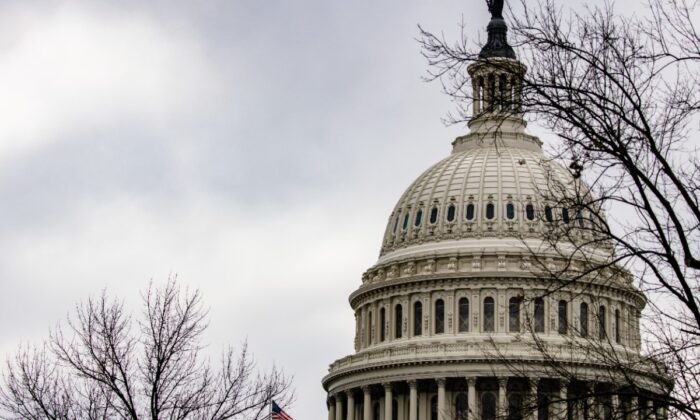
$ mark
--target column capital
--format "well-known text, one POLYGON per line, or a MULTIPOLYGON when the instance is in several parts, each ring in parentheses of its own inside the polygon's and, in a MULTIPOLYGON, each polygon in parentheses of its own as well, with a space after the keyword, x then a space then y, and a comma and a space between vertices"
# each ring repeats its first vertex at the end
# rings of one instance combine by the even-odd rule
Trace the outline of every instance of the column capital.
POLYGON ((469 377, 466 378, 466 379, 469 386, 474 386, 476 385, 477 377, 473 376, 469 377))
POLYGON ((361 386, 362 391, 366 394, 369 394, 371 391, 371 386, 369 385, 365 385, 361 386))
POLYGON ((504 387, 507 386, 508 381, 509 377, 498 377, 497 379, 500 387, 504 387))
POLYGON ((349 389, 344 392, 348 398, 354 398, 354 389, 349 389))
POLYGON ((444 387, 446 383, 446 378, 436 378, 435 380, 438 386, 440 387, 444 387))
POLYGON ((385 390, 391 390, 392 388, 392 383, 390 382, 385 382, 381 384, 383 386, 385 390))
POLYGON ((407 381, 409 388, 417 388, 418 382, 418 380, 416 379, 411 379, 407 381))

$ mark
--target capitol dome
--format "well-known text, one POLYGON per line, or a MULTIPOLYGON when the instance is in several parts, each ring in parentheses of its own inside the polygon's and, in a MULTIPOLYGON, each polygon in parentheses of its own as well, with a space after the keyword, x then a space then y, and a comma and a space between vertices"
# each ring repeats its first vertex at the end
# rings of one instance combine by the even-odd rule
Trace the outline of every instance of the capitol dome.
MULTIPOLYGON (((474 93, 474 116, 469 124, 470 133, 454 140, 451 154, 422 173, 401 196, 390 215, 377 262, 363 273, 361 285, 350 295, 349 302, 355 314, 355 353, 334 361, 322 383, 328 394, 328 420, 411 420, 580 419, 589 418, 612 419, 613 414, 641 405, 656 413, 657 420, 665 417, 665 409, 651 398, 643 400, 608 391, 617 389, 604 360, 596 359, 594 350, 601 343, 608 343, 614 356, 630 361, 640 358, 639 316, 647 300, 632 284, 625 270, 611 262, 615 255, 605 241, 596 240, 592 223, 604 223, 604 217, 595 206, 576 207, 576 197, 589 197, 586 187, 563 166, 543 154, 541 140, 526 133, 519 102, 520 83, 526 69, 503 44, 469 67, 474 93), (594 262, 609 262, 609 267, 591 276, 585 271, 594 262), (589 398, 592 390, 607 390, 601 398, 589 398), (558 367, 576 373, 575 378, 564 377, 558 367)), ((661 392, 658 384, 666 379, 641 369, 626 373, 637 377, 651 395, 661 392)), ((491 21, 488 37, 505 36, 505 23, 491 21)))

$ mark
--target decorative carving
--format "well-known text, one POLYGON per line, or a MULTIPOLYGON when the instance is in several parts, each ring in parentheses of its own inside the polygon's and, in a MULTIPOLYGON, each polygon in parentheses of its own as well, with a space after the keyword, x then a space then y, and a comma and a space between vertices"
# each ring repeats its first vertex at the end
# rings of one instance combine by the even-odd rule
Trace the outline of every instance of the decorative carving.
POLYGON ((472 263, 472 267, 473 271, 480 271, 482 266, 481 261, 481 256, 474 256, 473 259, 472 263))
POLYGON ((523 270, 530 270, 532 266, 532 263, 529 256, 523 256, 521 261, 520 268, 523 270))
POLYGON ((433 273, 435 270, 435 261, 434 259, 430 259, 428 260, 427 260, 424 267, 423 268, 423 272, 427 274, 429 273, 433 273))
POLYGON ((387 273, 387 278, 394 278, 398 276, 398 272, 399 272, 398 266, 394 264, 394 265, 391 266, 387 273))
POLYGON ((408 263, 404 269, 403 272, 404 275, 411 275, 415 274, 416 270, 416 267, 414 262, 412 261, 408 263))
POLYGON ((506 256, 504 255, 499 255, 497 261, 497 265, 498 271, 505 271, 506 269, 506 256))
POLYGON ((457 271, 458 265, 458 259, 455 257, 451 257, 447 265, 447 270, 452 271, 457 271))

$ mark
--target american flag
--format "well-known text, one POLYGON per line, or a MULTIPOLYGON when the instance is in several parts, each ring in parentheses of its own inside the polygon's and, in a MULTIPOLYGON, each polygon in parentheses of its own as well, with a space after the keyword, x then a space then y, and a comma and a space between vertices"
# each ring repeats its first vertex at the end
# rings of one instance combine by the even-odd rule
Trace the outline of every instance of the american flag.
POLYGON ((271 420, 293 420, 291 416, 290 416, 281 409, 273 399, 272 403, 272 407, 271 420))

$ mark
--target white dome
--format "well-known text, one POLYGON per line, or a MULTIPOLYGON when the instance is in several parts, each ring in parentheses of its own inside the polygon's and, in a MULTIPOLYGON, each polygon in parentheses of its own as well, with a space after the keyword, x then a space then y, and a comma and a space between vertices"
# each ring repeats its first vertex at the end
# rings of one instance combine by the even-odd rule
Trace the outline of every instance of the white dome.
POLYGON ((544 156, 538 139, 520 132, 507 132, 502 136, 470 134, 455 140, 453 154, 432 166, 418 177, 402 195, 391 214, 385 233, 380 255, 384 255, 409 246, 465 238, 530 238, 541 237, 543 225, 541 221, 545 205, 545 198, 554 185, 575 194, 575 180, 560 164, 544 156))

